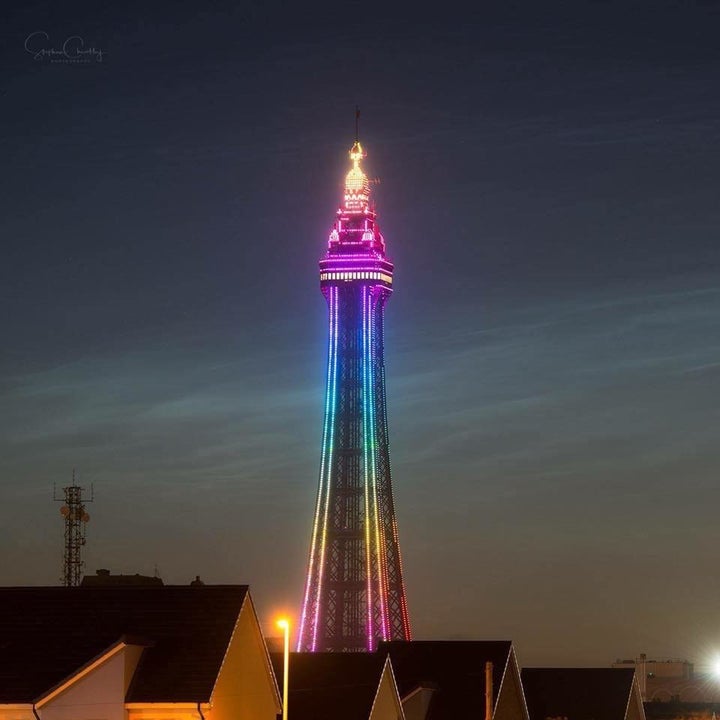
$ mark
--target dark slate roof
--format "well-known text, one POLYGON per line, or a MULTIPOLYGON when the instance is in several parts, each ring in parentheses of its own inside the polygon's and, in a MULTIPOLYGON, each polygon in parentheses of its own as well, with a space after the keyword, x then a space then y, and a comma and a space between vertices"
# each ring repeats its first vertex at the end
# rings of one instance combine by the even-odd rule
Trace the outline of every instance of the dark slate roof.
POLYGON ((127 702, 208 702, 247 590, 247 586, 141 586, 76 587, 0 587, 0 703, 23 703, 35 701, 125 637, 141 638, 145 648, 126 698, 127 702))
POLYGON ((405 697, 420 685, 435 687, 428 713, 429 720, 448 720, 463 717, 483 718, 485 711, 485 662, 493 662, 493 692, 495 703, 512 646, 510 641, 393 641, 379 644, 377 654, 389 654, 401 697, 405 697))
POLYGON ((542 720, 561 717, 570 720, 624 720, 634 677, 634 669, 596 668, 524 668, 521 674, 530 720, 542 720))
MULTIPOLYGON (((289 663, 289 692, 288 715, 296 720, 368 720, 379 684, 386 657, 382 655, 363 653, 291 653, 289 663)), ((283 686, 283 653, 272 653, 271 657, 279 688, 283 686)))

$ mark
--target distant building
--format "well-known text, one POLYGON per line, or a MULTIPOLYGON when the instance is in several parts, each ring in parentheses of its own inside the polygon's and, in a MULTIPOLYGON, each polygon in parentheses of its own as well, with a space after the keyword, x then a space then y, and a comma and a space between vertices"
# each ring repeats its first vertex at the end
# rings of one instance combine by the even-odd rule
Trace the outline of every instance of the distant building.
POLYGON ((720 703, 685 702, 679 701, 673 701, 665 702, 657 700, 645 703, 646 716, 648 720, 716 720, 720 713, 720 703))
POLYGON ((687 717, 695 717, 694 713, 701 710, 701 706, 707 706, 712 712, 716 704, 720 711, 720 683, 715 676, 705 673, 696 673, 692 662, 682 659, 648 659, 643 653, 637 660, 617 660, 612 667, 627 667, 636 668, 639 686, 646 705, 646 715, 656 717, 666 717, 662 713, 671 712, 666 708, 658 707, 657 703, 670 703, 677 706, 678 717, 686 717, 678 704, 689 704, 697 707, 686 709, 688 713, 687 717), (649 703, 653 703, 651 712, 649 703))
POLYGON ((280 696, 247 586, 166 586, 154 584, 100 584, 96 586, 0 588, 0 720, 221 720, 274 720, 281 709, 280 696))
POLYGON ((634 669, 626 668, 524 668, 521 674, 530 720, 645 720, 643 705, 634 669))
POLYGON ((694 664, 687 660, 677 659, 648 659, 645 654, 641 654, 640 657, 634 660, 630 659, 618 660, 612 664, 612 668, 629 668, 636 669, 639 676, 643 674, 648 677, 655 678, 678 678, 691 679, 694 674, 694 664))
POLYGON ((85 575, 79 585, 83 587, 96 586, 116 586, 139 585, 146 585, 163 586, 164 584, 161 578, 156 576, 148 576, 137 574, 130 575, 116 574, 111 574, 110 570, 106 569, 97 569, 95 575, 85 575))

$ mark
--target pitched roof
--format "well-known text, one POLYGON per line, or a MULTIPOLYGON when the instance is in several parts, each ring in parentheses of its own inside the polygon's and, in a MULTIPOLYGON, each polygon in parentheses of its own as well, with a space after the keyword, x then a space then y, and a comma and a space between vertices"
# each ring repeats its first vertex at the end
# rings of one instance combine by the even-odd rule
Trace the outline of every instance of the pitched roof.
MULTIPOLYGON (((289 660, 289 714, 297 720, 336 720, 341 717, 345 720, 368 720, 381 678, 386 659, 384 655, 368 653, 291 653, 289 660)), ((283 682, 283 653, 270 653, 279 687, 283 682)))
POLYGON ((127 635, 141 638, 146 645, 126 698, 127 702, 208 702, 247 591, 247 586, 139 586, 76 587, 6 587, 0 589, 0 703, 25 703, 34 702, 127 635))
POLYGON ((436 687, 428 711, 428 720, 443 720, 460 717, 484 718, 485 706, 485 662, 493 662, 493 684, 494 702, 496 702, 503 676, 512 647, 511 641, 393 641, 380 643, 377 654, 389 654, 401 697, 405 697, 420 685, 436 687))
POLYGON ((633 684, 634 669, 618 668, 524 668, 521 674, 530 720, 542 720, 561 717, 570 720, 624 720, 633 684))

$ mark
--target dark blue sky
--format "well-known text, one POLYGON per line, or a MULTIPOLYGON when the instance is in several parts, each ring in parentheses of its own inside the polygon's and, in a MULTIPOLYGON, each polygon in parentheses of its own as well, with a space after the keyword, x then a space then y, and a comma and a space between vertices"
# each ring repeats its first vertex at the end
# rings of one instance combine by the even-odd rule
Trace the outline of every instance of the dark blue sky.
POLYGON ((86 551, 87 567, 151 573, 156 565, 166 581, 250 582, 265 622, 277 608, 297 609, 301 595, 319 458, 326 311, 316 270, 340 195, 357 103, 381 223, 396 270, 395 293, 388 307, 386 359, 394 482, 411 615, 416 637, 510 637, 524 664, 606 664, 623 655, 687 656, 701 664, 720 647, 718 545, 720 378, 720 204, 720 9, 714 2, 568 2, 475 3, 474 7, 347 4, 219 4, 199 11, 197 3, 3 7, 0 23, 0 235, 4 259, 0 266, 0 559, 6 584, 53 584, 59 577, 63 525, 51 489, 69 481, 73 466, 96 489, 86 551), (26 52, 26 38, 38 32, 47 49, 74 35, 104 53, 102 62, 62 65, 26 52))

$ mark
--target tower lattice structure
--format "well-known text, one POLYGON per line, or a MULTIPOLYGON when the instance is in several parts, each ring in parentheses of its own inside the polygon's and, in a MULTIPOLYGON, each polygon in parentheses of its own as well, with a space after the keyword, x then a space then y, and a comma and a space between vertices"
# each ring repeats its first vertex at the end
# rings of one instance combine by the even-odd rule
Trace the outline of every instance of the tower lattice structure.
POLYGON ((411 639, 391 482, 385 384, 383 325, 385 305, 392 292, 394 264, 386 257, 385 244, 370 197, 370 182, 360 165, 366 154, 357 139, 349 154, 353 165, 346 176, 343 201, 329 237, 327 253, 319 262, 321 290, 328 303, 329 331, 326 388, 319 483, 298 640, 298 651, 373 651, 381 640, 411 639))
MULTIPOLYGON (((78 586, 82 579, 84 564, 82 557, 82 550, 86 542, 86 525, 90 518, 84 504, 89 500, 84 497, 85 489, 77 484, 74 470, 72 484, 63 488, 63 497, 54 500, 64 502, 60 510, 64 518, 65 531, 64 536, 63 571, 62 581, 64 586, 73 587, 78 586)), ((91 489, 90 503, 93 499, 93 494, 91 489)))

